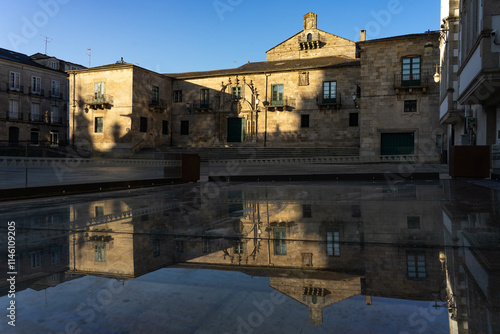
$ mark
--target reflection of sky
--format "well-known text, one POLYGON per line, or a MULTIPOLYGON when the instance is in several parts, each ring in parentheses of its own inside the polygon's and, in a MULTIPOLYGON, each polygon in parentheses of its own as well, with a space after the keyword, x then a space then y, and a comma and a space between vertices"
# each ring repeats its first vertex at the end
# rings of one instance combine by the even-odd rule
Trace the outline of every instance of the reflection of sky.
MULTIPOLYGON (((323 324, 318 326, 310 325, 307 307, 292 299, 278 293, 269 286, 269 278, 249 276, 235 272, 189 269, 162 269, 123 283, 114 280, 88 276, 61 284, 55 287, 40 291, 29 289, 16 294, 17 318, 15 333, 54 333, 67 332, 97 333, 238 333, 238 327, 243 334, 249 332, 244 328, 263 333, 415 333, 421 330, 426 333, 448 333, 448 316, 445 308, 434 309, 432 301, 424 302, 373 297, 373 305, 367 307, 365 296, 358 295, 323 309, 323 324), (254 304, 265 305, 260 312, 254 304), (268 307, 270 300, 277 302, 273 307, 268 307)), ((6 321, 1 321, 0 329, 3 333, 7 330, 6 321)), ((6 305, 8 297, 1 297, 0 305, 6 305)))

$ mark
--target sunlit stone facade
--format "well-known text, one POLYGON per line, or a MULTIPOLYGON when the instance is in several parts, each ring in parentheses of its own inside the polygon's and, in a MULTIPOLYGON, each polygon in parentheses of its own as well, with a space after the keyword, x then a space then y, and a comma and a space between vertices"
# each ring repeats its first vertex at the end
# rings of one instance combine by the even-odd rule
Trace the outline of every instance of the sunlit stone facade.
POLYGON ((317 14, 309 13, 304 16, 304 29, 268 51, 266 61, 246 64, 234 69, 182 73, 158 74, 131 64, 118 64, 70 72, 70 85, 74 86, 70 113, 75 121, 71 139, 75 145, 85 145, 95 151, 135 150, 198 147, 330 147, 334 154, 371 156, 409 154, 426 155, 426 161, 436 161, 441 149, 434 144, 440 134, 438 119, 438 88, 432 85, 432 69, 439 59, 437 54, 423 56, 423 46, 429 39, 437 44, 437 34, 416 34, 371 41, 354 42, 318 29, 317 14), (85 99, 95 93, 113 97, 113 101, 104 105, 85 99), (159 87, 161 100, 158 107, 151 109, 152 86, 159 87), (106 81, 106 92, 97 91, 94 84, 106 81), (102 132, 96 133, 96 117, 102 117, 102 132), (421 153, 421 145, 431 143, 433 147, 421 153), (410 68, 405 62, 407 57, 411 58, 410 68))

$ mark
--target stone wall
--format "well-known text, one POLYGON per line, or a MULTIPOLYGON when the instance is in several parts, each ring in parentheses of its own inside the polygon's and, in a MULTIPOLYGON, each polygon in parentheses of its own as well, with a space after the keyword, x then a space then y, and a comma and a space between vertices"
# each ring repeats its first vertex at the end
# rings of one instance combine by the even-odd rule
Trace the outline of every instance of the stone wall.
POLYGON ((427 156, 440 153, 435 144, 437 135, 441 135, 445 132, 439 122, 439 85, 434 83, 433 77, 435 66, 439 61, 437 51, 429 55, 424 55, 424 44, 430 39, 434 45, 438 45, 438 39, 436 35, 421 34, 414 36, 405 36, 369 41, 360 43, 361 51, 361 83, 362 99, 360 115, 360 155, 365 156, 373 156, 381 154, 381 133, 412 133, 414 137, 414 153, 427 156), (420 57, 421 65, 421 76, 420 83, 407 86, 403 85, 401 79, 403 57, 420 57), (416 112, 405 112, 404 105, 409 100, 416 100, 416 112))

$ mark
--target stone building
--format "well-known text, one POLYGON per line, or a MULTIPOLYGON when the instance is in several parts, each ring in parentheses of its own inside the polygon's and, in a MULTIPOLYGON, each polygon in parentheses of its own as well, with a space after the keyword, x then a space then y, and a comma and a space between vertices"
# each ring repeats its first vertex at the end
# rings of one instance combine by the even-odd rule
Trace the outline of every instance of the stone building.
MULTIPOLYGON (((329 154, 376 156, 380 155, 423 154, 419 148, 424 141, 435 141, 440 134, 436 111, 438 100, 437 90, 428 84, 438 59, 437 53, 423 57, 423 45, 430 39, 437 43, 437 34, 422 34, 403 36, 374 41, 364 41, 365 32, 361 31, 362 42, 357 43, 317 29, 317 14, 309 13, 304 16, 304 29, 268 51, 266 61, 251 63, 232 69, 159 75, 130 64, 116 64, 80 71, 69 71, 74 78, 87 77, 86 81, 70 80, 71 90, 77 92, 72 98, 72 144, 90 143, 93 150, 108 152, 116 148, 137 150, 144 149, 231 147, 276 147, 329 148, 329 154), (115 97, 108 109, 101 109, 83 96, 96 93, 94 86, 105 73, 107 78, 116 82, 106 86, 106 93, 115 97), (131 82, 132 74, 120 81, 111 78, 119 72, 117 65, 133 73, 148 73, 143 83, 131 82), (159 87, 165 104, 150 111, 151 89, 150 85, 159 87), (96 118, 102 118, 105 123, 101 132, 95 132, 96 118), (147 131, 140 132, 140 122, 149 122, 147 131), (148 89, 139 89, 134 85, 142 85, 148 89), (156 83, 147 83, 153 77, 156 83)), ((441 150, 434 146, 425 152, 428 161, 436 161, 435 155, 441 150)))
POLYGON ((126 63, 122 60, 114 64, 75 71, 69 71, 70 91, 70 143, 79 148, 78 152, 103 151, 124 151, 139 150, 143 148, 162 147, 171 146, 171 133, 169 121, 171 117, 171 99, 172 84, 169 78, 157 73, 126 63))
POLYGON ((439 94, 439 88, 432 80, 434 68, 438 61, 437 51, 426 55, 423 48, 426 43, 437 43, 439 34, 435 33, 426 33, 391 37, 359 42, 361 57, 361 95, 362 99, 360 121, 360 155, 389 155, 412 154, 420 156, 427 161, 436 161, 441 152, 443 136, 443 130, 439 124, 438 108, 439 94))
POLYGON ((45 146, 56 147, 66 144, 68 124, 68 86, 66 69, 71 68, 76 69, 82 66, 65 62, 54 57, 38 54, 31 56, 0 48, 0 105, 5 106, 0 113, 0 142, 2 146, 16 147, 21 146, 45 146))

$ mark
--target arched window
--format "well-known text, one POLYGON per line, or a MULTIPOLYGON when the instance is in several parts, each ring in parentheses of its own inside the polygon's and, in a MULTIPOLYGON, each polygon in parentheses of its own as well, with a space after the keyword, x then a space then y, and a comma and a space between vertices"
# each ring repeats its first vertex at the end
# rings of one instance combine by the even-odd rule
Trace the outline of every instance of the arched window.
POLYGON ((307 36, 307 41, 312 41, 312 35, 310 32, 307 36))

